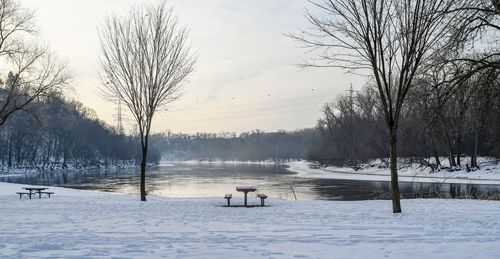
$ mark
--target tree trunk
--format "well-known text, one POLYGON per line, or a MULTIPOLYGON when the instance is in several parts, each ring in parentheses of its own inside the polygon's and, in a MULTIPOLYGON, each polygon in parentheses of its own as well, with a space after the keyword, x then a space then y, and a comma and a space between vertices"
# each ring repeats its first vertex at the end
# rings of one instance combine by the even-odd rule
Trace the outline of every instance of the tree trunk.
MULTIPOLYGON (((146 189, 145 184, 146 186, 145 180, 145 176, 147 160, 148 147, 149 133, 150 128, 148 126, 145 131, 141 131, 141 147, 142 153, 141 166, 140 187, 140 191, 141 201, 146 201, 146 195, 147 197, 146 189)), ((150 125, 150 121, 149 120, 148 125, 150 125)))
POLYGON ((442 116, 440 116, 440 120, 442 128, 444 133, 448 148, 448 156, 450 167, 452 168, 456 167, 456 166, 453 147, 451 139, 448 131, 444 122, 444 120, 442 116))
POLYGON ((146 201, 146 196, 145 179, 145 175, 147 159, 147 148, 142 148, 142 155, 141 166, 140 185, 140 191, 141 201, 146 201))
POLYGON ((9 149, 8 154, 8 168, 11 168, 12 166, 12 142, 10 138, 9 140, 9 142, 8 147, 9 145, 8 151, 9 149))
POLYGON ((22 152, 22 142, 21 144, 17 143, 16 146, 16 163, 18 166, 21 165, 22 155, 21 150, 22 152))
POLYGON ((435 161, 436 166, 436 170, 440 168, 441 166, 441 165, 438 153, 435 142, 434 138, 432 141, 432 146, 433 154, 435 161))
MULTIPOLYGON (((31 159, 30 163, 35 164, 37 164, 37 160, 36 162, 37 156, 37 151, 39 147, 40 141, 37 141, 32 151, 31 155, 31 159)), ((41 137, 37 138, 40 139, 40 138, 41 137)))
POLYGON ((67 163, 67 151, 65 147, 65 150, 63 152, 63 158, 62 169, 66 169, 68 168, 67 163))
POLYGON ((456 150, 456 162, 457 166, 461 167, 461 154, 460 156, 461 150, 462 136, 462 132, 460 129, 457 135, 456 142, 457 142, 456 145, 457 149, 456 150))
POLYGON ((478 133, 477 129, 474 133, 474 140, 473 153, 471 157, 471 168, 475 170, 476 169, 478 168, 477 163, 478 144, 478 133))
POLYGON ((401 213, 400 196, 398 181, 397 162, 397 134, 395 129, 391 128, 390 133, 390 159, 391 181, 392 199, 393 209, 393 213, 401 213))

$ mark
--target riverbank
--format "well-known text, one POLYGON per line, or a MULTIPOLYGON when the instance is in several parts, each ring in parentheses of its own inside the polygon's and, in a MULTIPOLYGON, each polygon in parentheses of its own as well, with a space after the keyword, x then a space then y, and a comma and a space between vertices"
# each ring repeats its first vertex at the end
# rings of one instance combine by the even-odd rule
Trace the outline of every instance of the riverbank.
MULTIPOLYGON (((59 188, 51 188, 56 194, 50 199, 21 200, 15 194, 23 185, 0 183, 0 230, 0 258, 71 257, 146 257, 151 258, 170 257, 193 258, 289 258, 293 257, 316 258, 498 258, 500 254, 500 218, 500 202, 469 200, 402 200, 404 214, 392 215, 390 201, 367 201, 351 202, 329 201, 286 201, 270 199, 266 208, 223 208, 224 198, 166 198, 150 196, 147 203, 140 202, 137 196, 59 188)), ((234 197, 233 204, 242 203, 241 197, 234 197)), ((251 202, 259 202, 252 198, 251 202)))
MULTIPOLYGON (((483 184, 500 185, 500 164, 483 162, 480 170, 468 172, 464 169, 451 172, 444 170, 437 172, 431 172, 429 168, 421 167, 415 163, 398 169, 399 181, 404 182, 448 183, 473 184, 483 184)), ((390 181, 390 172, 389 168, 381 168, 375 163, 371 164, 367 164, 357 170, 349 167, 338 167, 332 166, 324 167, 320 167, 311 162, 303 161, 286 162, 289 171, 296 172, 298 177, 310 178, 329 179, 357 180, 378 181, 390 181)))
MULTIPOLYGON (((11 176, 28 175, 44 173, 49 172, 59 173, 70 172, 100 171, 113 171, 125 169, 140 169, 140 165, 138 165, 136 161, 128 160, 130 161, 121 161, 116 163, 108 164, 104 163, 97 165, 90 166, 86 166, 76 165, 72 163, 68 163, 67 167, 63 168, 61 164, 58 164, 54 166, 45 167, 41 166, 16 166, 10 167, 4 166, 0 166, 0 176, 11 176)), ((159 165, 158 163, 148 163, 146 167, 155 167, 159 165)))

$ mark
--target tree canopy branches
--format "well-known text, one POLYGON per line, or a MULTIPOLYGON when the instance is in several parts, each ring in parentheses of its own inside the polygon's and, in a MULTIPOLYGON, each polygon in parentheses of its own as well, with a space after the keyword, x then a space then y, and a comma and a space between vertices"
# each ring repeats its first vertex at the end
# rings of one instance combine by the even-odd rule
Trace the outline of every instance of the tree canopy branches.
POLYGON ((20 110, 26 110, 33 101, 51 92, 58 91, 67 86, 70 79, 70 76, 66 69, 65 63, 59 63, 47 47, 39 45, 34 35, 36 31, 33 21, 33 13, 22 8, 17 1, 9 0, 0 0, 0 60, 4 64, 3 69, 10 70, 7 80, 3 82, 0 88, 0 126, 2 126, 11 115, 20 110))

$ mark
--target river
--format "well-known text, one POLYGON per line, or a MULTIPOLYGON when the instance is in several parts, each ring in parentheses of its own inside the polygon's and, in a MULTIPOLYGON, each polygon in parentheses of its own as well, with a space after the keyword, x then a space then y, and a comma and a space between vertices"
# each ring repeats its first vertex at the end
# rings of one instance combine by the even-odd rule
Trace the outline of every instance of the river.
MULTIPOLYGON (((169 197, 223 197, 227 192, 236 195, 235 185, 249 185, 256 186, 259 192, 266 193, 269 197, 290 200, 305 200, 309 199, 322 200, 349 200, 390 199, 390 186, 388 182, 378 181, 345 180, 331 179, 313 179, 297 177, 295 173, 287 170, 285 166, 236 164, 169 164, 156 167, 148 168, 146 175, 147 183, 147 190, 149 194, 169 197)), ((107 171, 97 170, 93 171, 53 172, 15 176, 0 176, 0 181, 25 184, 63 187, 81 189, 135 194, 139 192, 139 173, 137 169, 123 169, 121 170, 107 171)), ((403 198, 460 197, 482 197, 500 196, 500 186, 493 185, 419 183, 400 183, 400 187, 403 198)))

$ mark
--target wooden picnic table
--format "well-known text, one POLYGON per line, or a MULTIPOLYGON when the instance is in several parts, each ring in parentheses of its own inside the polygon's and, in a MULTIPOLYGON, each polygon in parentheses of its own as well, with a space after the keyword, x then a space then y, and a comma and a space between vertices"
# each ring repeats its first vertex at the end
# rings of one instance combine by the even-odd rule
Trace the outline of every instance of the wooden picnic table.
POLYGON ((39 195, 39 199, 41 199, 42 190, 43 191, 48 189, 50 188, 38 187, 24 187, 22 188, 28 191, 29 191, 29 196, 31 200, 31 195, 33 194, 37 194, 39 195))
POLYGON ((236 189, 239 192, 244 192, 244 206, 247 207, 247 196, 248 192, 254 192, 258 189, 254 186, 237 186, 236 189))

